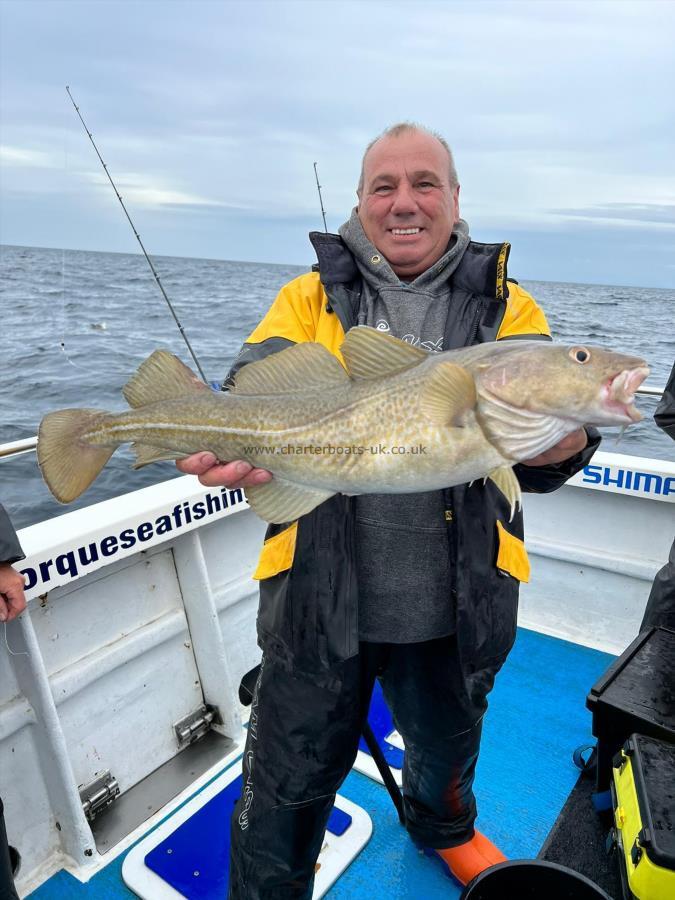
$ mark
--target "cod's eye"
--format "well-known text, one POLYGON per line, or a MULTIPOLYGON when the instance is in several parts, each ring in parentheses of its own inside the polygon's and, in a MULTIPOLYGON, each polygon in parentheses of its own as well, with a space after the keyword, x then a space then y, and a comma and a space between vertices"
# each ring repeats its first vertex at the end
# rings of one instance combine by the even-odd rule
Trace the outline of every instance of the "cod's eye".
POLYGON ((591 356, 590 351, 583 347, 575 347, 570 349, 569 354, 572 359, 577 362, 583 364, 589 361, 591 356))

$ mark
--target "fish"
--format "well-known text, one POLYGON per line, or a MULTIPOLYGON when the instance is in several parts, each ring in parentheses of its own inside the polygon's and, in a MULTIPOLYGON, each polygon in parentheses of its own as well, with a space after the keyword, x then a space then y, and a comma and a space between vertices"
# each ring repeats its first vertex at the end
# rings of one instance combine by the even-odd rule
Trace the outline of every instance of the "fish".
POLYGON ((63 409, 45 414, 39 427, 37 455, 41 473, 52 494, 62 503, 72 502, 90 486, 119 444, 131 442, 136 468, 161 460, 179 459, 198 451, 210 451, 221 461, 244 460, 273 474, 270 482, 245 488, 248 503, 261 518, 274 524, 294 521, 337 493, 348 494, 424 492, 490 478, 508 498, 512 515, 522 496, 513 465, 537 456, 583 425, 626 426, 643 418, 634 405, 635 392, 650 372, 645 360, 600 347, 525 340, 506 340, 433 354, 367 326, 356 326, 347 333, 338 357, 316 342, 299 343, 239 369, 230 391, 218 392, 206 385, 177 357, 161 348, 150 354, 122 390, 130 409, 117 414, 97 409, 63 409))

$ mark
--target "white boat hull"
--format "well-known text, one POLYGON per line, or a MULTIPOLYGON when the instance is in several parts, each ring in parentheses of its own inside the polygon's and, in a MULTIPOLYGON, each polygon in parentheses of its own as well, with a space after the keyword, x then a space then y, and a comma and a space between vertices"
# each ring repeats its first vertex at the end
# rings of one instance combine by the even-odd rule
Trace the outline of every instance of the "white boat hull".
MULTIPOLYGON (((241 749, 242 729, 237 689, 242 675, 260 660, 255 634, 257 584, 251 580, 265 528, 238 492, 207 491, 190 476, 161 484, 24 529, 19 535, 28 557, 21 565, 28 578, 29 611, 6 629, 11 654, 0 652, 0 767, 7 823, 21 838, 23 865, 18 887, 25 893, 64 866, 83 882, 147 830, 150 822, 165 814, 241 749), (122 798, 179 753, 174 725, 203 702, 218 711, 214 730, 226 740, 221 762, 203 772, 194 783, 179 788, 169 804, 111 844, 97 837, 83 811, 80 789, 108 770, 118 782, 122 798)), ((532 560, 532 581, 522 589, 520 625, 618 654, 637 632, 654 574, 666 560, 675 529, 675 464, 598 452, 591 465, 556 494, 525 496, 526 541, 532 560)))

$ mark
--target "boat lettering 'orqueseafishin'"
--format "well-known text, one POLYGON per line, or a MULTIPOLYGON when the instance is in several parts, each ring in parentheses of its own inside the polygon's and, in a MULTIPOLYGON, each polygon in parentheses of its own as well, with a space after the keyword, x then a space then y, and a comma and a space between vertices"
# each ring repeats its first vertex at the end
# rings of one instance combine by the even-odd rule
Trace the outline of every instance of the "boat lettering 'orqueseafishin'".
POLYGON ((230 392, 217 393, 203 383, 177 357, 160 349, 147 358, 122 391, 131 409, 118 415, 94 409, 67 409, 46 414, 40 425, 37 450, 39 465, 47 485, 59 502, 72 502, 93 482, 118 445, 132 441, 139 467, 155 461, 180 458, 197 451, 210 451, 221 461, 240 459, 273 472, 272 481, 245 489, 253 511, 270 523, 291 522, 336 493, 354 494, 423 492, 490 477, 505 494, 514 510, 521 493, 511 466, 545 451, 582 425, 625 425, 642 419, 633 405, 635 391, 650 372, 643 360, 601 348, 526 341, 504 341, 433 354, 362 325, 349 332, 341 348, 344 367, 322 344, 301 343, 240 369, 230 392))

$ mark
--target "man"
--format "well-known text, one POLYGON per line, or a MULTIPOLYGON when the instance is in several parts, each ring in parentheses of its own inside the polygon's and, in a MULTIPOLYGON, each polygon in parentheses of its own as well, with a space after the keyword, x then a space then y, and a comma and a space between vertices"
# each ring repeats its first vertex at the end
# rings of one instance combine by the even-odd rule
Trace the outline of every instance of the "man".
MULTIPOLYGON (((641 631, 653 626, 664 626, 675 629, 675 539, 670 550, 668 561, 659 571, 655 577, 650 593, 641 625, 641 631)), ((675 440, 675 363, 672 369, 661 400, 658 405, 654 417, 656 424, 675 440)))
MULTIPOLYGON (((11 523, 2 505, 0 503, 0 623, 5 623, 17 617, 26 607, 24 588, 24 578, 12 567, 12 563, 24 558, 23 552, 11 523)), ((14 885, 13 877, 18 865, 18 852, 8 846, 2 801, 0 797, 0 900, 19 900, 14 885)))
MULTIPOLYGON (((520 513, 511 521, 506 499, 489 481, 421 494, 332 498, 296 523, 269 528, 259 567, 261 598, 257 624, 263 663, 254 696, 244 764, 244 792, 233 817, 230 897, 245 900, 311 897, 315 864, 335 793, 353 763, 375 676, 379 678, 406 748, 404 779, 405 826, 417 844, 434 849, 462 884, 504 856, 473 827, 476 810, 472 788, 486 698, 515 637, 518 582, 527 568, 520 513)), ((359 205, 338 235, 311 234, 319 269, 289 283, 245 344, 227 381, 243 365, 302 341, 320 341, 337 356, 345 332, 356 323, 370 325, 434 352, 499 338, 550 339, 546 319, 529 294, 505 280, 508 245, 482 245, 470 241, 467 224, 459 217, 459 186, 450 150, 444 140, 420 127, 404 124, 389 129, 366 149, 358 191, 359 205)), ((524 490, 547 491, 557 488, 589 459, 599 439, 582 429, 516 471, 524 490)), ((271 474, 240 460, 219 465, 211 454, 196 454, 179 464, 181 471, 197 474, 204 485, 248 486, 270 479, 271 474)))

